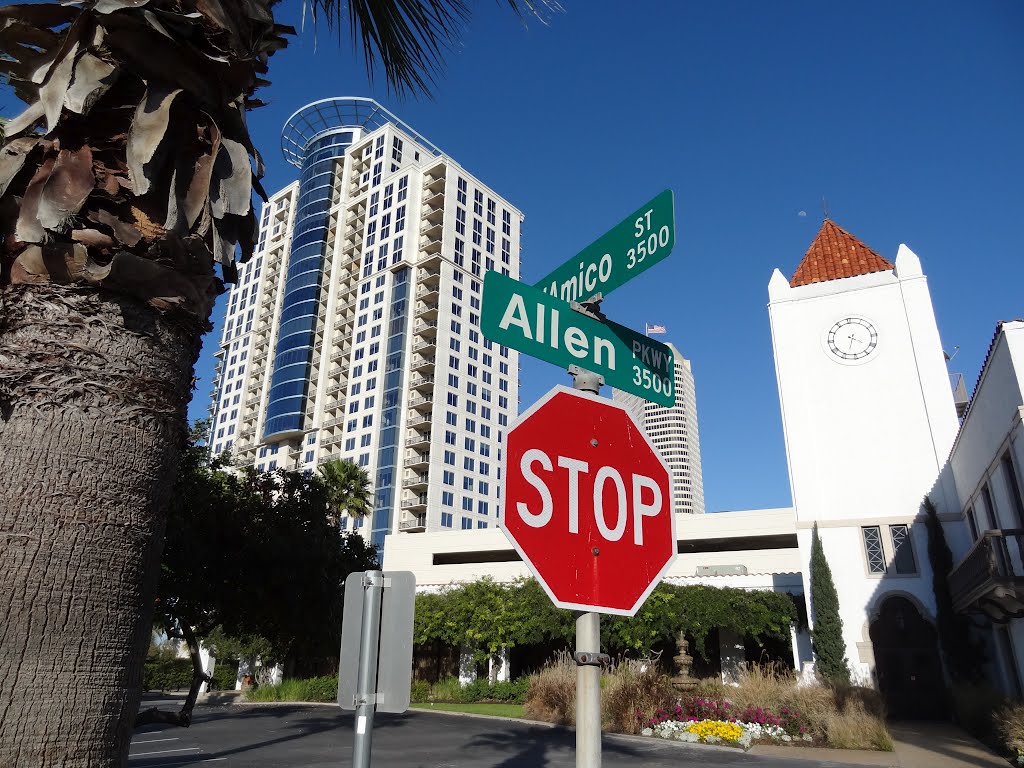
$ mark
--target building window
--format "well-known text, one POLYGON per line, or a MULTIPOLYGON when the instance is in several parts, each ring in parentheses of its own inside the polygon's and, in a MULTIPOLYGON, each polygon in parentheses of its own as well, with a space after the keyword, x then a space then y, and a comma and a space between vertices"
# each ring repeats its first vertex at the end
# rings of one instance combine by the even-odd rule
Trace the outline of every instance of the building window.
POLYGON ((902 575, 915 574, 917 571, 912 539, 910 535, 910 526, 904 525, 891 525, 889 527, 893 550, 895 572, 902 575))
POLYGON ((453 514, 448 512, 441 512, 441 526, 445 528, 453 528, 453 514))
POLYGON ((1000 527, 999 518, 991 494, 988 484, 986 483, 982 488, 982 496, 987 514, 987 523, 986 530, 1000 527))
POLYGON ((472 529, 473 525, 473 521, 469 518, 463 517, 461 523, 461 528, 464 530, 468 530, 472 529))
POLYGON ((1011 527, 1024 527, 1024 503, 1022 499, 1013 462, 1008 452, 1002 456, 1001 463, 1007 489, 1007 492, 1014 510, 1016 518, 1013 522, 1011 527))
POLYGON ((882 546, 882 540, 880 534, 880 529, 877 525, 868 527, 862 527, 862 534, 869 572, 873 574, 884 574, 886 571, 886 564, 882 546))
POLYGON ((976 541, 979 535, 978 528, 973 507, 969 507, 966 512, 966 516, 969 526, 972 541, 976 541))

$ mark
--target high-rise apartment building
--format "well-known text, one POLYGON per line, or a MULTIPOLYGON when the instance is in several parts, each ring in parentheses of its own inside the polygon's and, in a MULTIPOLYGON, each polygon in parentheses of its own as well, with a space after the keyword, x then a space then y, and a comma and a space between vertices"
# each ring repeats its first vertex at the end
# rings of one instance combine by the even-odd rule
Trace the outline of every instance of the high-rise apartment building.
POLYGON ((627 407, 658 449, 671 471, 673 484, 673 511, 680 513, 705 513, 694 380, 690 361, 684 358, 672 343, 668 345, 674 353, 676 403, 671 407, 661 406, 620 390, 613 390, 613 400, 627 407))
POLYGON ((288 120, 281 136, 284 157, 301 171, 299 180, 271 196, 261 213, 258 248, 231 289, 211 407, 213 453, 230 450, 238 463, 264 468, 312 469, 331 459, 350 459, 366 469, 373 487, 373 515, 352 524, 380 548, 389 533, 490 527, 500 516, 500 466, 505 432, 518 410, 518 353, 483 338, 479 330, 483 274, 490 269, 519 278, 521 213, 383 107, 370 99, 345 98, 326 99, 303 107, 288 120))

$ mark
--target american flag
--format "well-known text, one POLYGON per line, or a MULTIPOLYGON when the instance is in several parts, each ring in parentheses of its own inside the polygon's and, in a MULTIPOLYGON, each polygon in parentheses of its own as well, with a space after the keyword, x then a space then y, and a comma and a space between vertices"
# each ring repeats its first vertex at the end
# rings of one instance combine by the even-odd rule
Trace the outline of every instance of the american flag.
POLYGON ((659 334, 666 334, 667 332, 666 326, 662 325, 651 325, 645 323, 646 334, 650 335, 659 334))

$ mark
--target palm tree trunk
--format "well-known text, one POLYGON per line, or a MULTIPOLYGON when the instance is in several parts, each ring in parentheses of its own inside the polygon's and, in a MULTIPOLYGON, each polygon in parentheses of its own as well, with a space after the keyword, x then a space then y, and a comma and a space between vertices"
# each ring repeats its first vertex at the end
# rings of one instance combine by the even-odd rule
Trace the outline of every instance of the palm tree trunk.
POLYGON ((0 618, 0 761, 0 766, 52 766, 81 767, 126 765, 133 721, 139 706, 143 662, 148 644, 168 499, 185 435, 185 416, 202 328, 172 320, 140 302, 95 291, 44 284, 0 287, 0 618))

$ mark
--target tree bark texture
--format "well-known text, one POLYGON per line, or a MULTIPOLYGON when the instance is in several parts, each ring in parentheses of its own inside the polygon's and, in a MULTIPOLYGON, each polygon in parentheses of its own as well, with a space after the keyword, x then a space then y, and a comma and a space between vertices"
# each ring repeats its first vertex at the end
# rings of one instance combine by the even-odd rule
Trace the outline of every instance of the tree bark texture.
POLYGON ((126 765, 133 722, 139 707, 143 661, 148 644, 168 500, 184 438, 193 371, 203 328, 166 317, 144 303, 91 289, 47 284, 0 286, 0 618, 0 767, 46 766, 79 767, 126 765))

